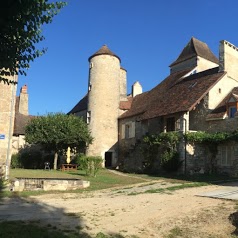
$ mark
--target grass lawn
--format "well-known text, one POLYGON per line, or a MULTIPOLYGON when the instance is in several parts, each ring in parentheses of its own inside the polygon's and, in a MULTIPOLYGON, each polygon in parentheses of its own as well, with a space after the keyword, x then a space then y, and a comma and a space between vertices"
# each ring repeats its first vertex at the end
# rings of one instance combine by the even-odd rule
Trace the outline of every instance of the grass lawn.
MULTIPOLYGON (((36 222, 11 221, 3 221, 5 222, 0 222, 0 237, 9 238, 29 238, 27 237, 36 238, 88 238, 92 238, 92 237, 85 233, 80 231, 80 227, 78 231, 72 230, 63 231, 59 230, 55 227, 51 226, 50 224, 46 227, 39 226, 36 222)), ((97 238, 109 238, 109 237, 103 234, 103 233, 99 233, 94 237, 97 238)), ((117 237, 122 238, 122 235, 117 237)))
MULTIPOLYGON (((33 178, 77 178, 85 180, 90 182, 90 188, 75 190, 69 192, 80 193, 90 191, 99 190, 109 188, 116 188, 122 186, 129 186, 134 184, 141 183, 147 181, 160 181, 172 183, 178 183, 182 184, 191 183, 204 182, 208 184, 214 183, 215 184, 229 181, 233 181, 238 180, 237 178, 231 178, 226 176, 210 175, 205 175, 183 176, 185 175, 175 176, 177 175, 154 176, 142 174, 124 174, 125 176, 117 174, 112 171, 107 169, 103 169, 99 171, 96 177, 90 177, 85 175, 84 171, 77 170, 77 171, 66 172, 50 170, 51 171, 42 170, 20 169, 10 169, 10 180, 16 177, 33 178)), ((38 195, 46 193, 58 193, 58 191, 24 191, 16 194, 16 195, 23 196, 38 195)), ((2 196, 9 196, 14 195, 10 192, 5 192, 0 194, 2 196)), ((70 191, 60 191, 61 193, 70 191)))
MULTIPOLYGON (((145 179, 138 177, 140 178, 129 176, 123 176, 116 174, 109 170, 105 169, 100 170, 97 175, 96 177, 90 177, 85 175, 84 171, 76 170, 78 171, 70 172, 66 172, 50 170, 50 171, 41 170, 19 169, 11 169, 10 172, 10 180, 14 179, 15 177, 32 178, 77 178, 82 179, 88 181, 90 181, 90 186, 89 188, 72 191, 73 192, 78 192, 91 191, 103 189, 108 188, 112 188, 121 186, 132 185, 138 183, 145 182, 145 179)), ((24 196, 25 195, 37 193, 38 194, 42 193, 46 193, 46 192, 26 191, 19 193, 24 196)), ((54 193, 57 191, 49 191, 47 193, 54 193)))

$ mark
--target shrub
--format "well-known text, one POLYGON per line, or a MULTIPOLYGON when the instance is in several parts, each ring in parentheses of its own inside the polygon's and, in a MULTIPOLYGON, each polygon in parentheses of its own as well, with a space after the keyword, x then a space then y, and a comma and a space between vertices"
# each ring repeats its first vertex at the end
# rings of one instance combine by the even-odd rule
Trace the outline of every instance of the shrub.
POLYGON ((96 177, 96 175, 98 172, 102 167, 102 163, 103 161, 101 157, 99 156, 91 156, 79 155, 77 161, 79 161, 79 168, 85 171, 87 176, 92 176, 96 177))
POLYGON ((179 153, 175 151, 166 151, 162 154, 161 159, 161 166, 165 171, 169 172, 173 172, 177 171, 180 167, 182 165, 183 161, 180 161, 179 157, 179 153))
POLYGON ((40 151, 34 150, 29 150, 22 152, 20 155, 20 160, 22 164, 25 169, 33 169, 42 168, 42 161, 43 163, 42 157, 42 153, 40 151))
POLYGON ((23 168, 23 166, 21 162, 19 153, 15 154, 13 154, 11 158, 11 168, 23 168))

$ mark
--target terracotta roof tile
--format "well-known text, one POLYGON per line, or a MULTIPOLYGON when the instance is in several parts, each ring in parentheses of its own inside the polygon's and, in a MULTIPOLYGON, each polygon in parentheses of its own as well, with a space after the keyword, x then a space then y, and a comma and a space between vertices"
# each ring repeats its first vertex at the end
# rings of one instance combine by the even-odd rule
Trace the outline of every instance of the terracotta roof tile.
POLYGON ((141 114, 141 119, 147 119, 171 114, 175 113, 188 111, 192 110, 197 103, 207 94, 210 89, 225 73, 223 72, 218 72, 219 68, 218 67, 213 69, 208 70, 182 78, 191 71, 191 69, 177 72, 170 75, 158 85, 151 90, 145 93, 138 95, 134 98, 132 102, 131 109, 119 117, 124 118, 133 116, 141 114))
POLYGON ((119 108, 119 109, 124 110, 129 110, 131 108, 132 100, 133 99, 132 96, 128 96, 127 99, 127 101, 120 101, 119 108))
POLYGON ((35 117, 35 116, 28 115, 24 115, 20 113, 15 113, 15 117, 14 126, 13 135, 25 135, 25 127, 29 121, 35 117))

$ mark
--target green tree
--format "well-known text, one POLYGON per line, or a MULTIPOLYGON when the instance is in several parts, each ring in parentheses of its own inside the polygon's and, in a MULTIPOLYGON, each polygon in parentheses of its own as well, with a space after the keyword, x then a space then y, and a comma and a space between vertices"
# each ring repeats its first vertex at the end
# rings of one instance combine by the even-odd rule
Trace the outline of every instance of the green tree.
POLYGON ((54 16, 59 12, 61 8, 65 6, 67 2, 47 2, 50 0, 1 0, 0 17, 0 70, 0 80, 9 83, 14 83, 13 81, 9 81, 6 76, 14 75, 19 73, 25 75, 26 75, 26 71, 30 66, 30 62, 35 61, 33 60, 46 52, 45 48, 39 50, 36 48, 36 44, 44 40, 41 29, 43 24, 47 24, 52 22, 54 16))
POLYGON ((67 150, 68 146, 72 148, 77 152, 86 147, 87 144, 92 143, 92 138, 88 129, 87 125, 82 118, 72 115, 68 115, 61 113, 57 113, 55 114, 49 114, 45 116, 39 116, 31 120, 28 124, 25 129, 25 139, 27 143, 34 144, 38 144, 42 146, 46 151, 54 151, 54 169, 57 169, 57 164, 58 154, 63 152, 67 150))

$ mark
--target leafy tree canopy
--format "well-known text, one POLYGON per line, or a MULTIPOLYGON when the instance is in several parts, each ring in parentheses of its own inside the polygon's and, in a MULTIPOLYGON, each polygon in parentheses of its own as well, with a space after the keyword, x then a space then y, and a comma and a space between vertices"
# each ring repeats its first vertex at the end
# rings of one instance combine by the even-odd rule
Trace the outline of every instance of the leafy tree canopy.
POLYGON ((9 83, 15 83, 6 78, 8 76, 12 76, 19 73, 22 75, 26 75, 26 69, 30 68, 30 63, 36 58, 47 52, 45 48, 41 49, 36 49, 36 44, 44 40, 41 29, 43 24, 47 24, 52 22, 54 16, 59 12, 61 8, 65 6, 66 2, 49 2, 49 0, 4 0, 1 2, 0 15, 0 75, 0 80, 9 83))
MULTIPOLYGON (((44 149, 49 151, 53 151, 57 154, 68 149, 66 148, 69 146, 77 152, 84 148, 88 143, 92 143, 92 138, 88 129, 87 125, 82 118, 72 115, 68 115, 61 113, 57 113, 55 114, 49 114, 45 116, 40 116, 36 117, 29 122, 25 129, 25 139, 27 143, 34 144, 40 144, 44 149)), ((57 160, 56 156, 55 165, 57 160)))

